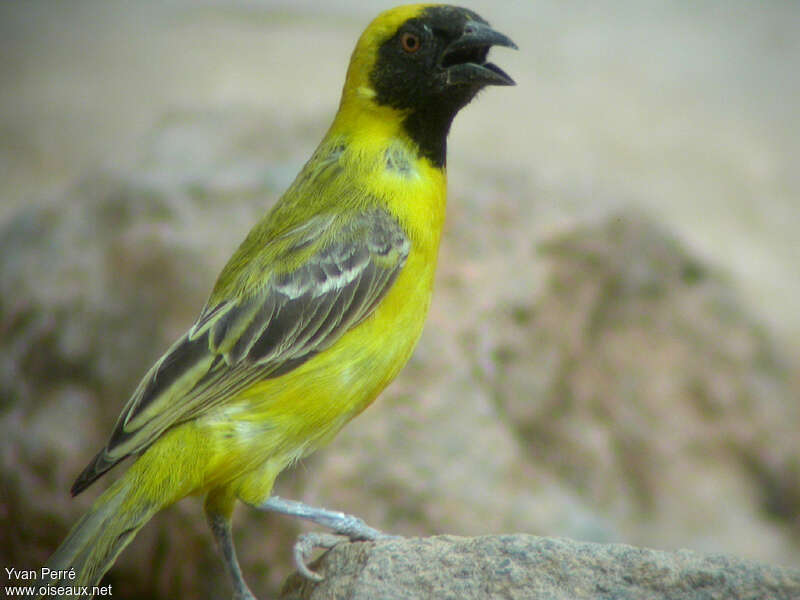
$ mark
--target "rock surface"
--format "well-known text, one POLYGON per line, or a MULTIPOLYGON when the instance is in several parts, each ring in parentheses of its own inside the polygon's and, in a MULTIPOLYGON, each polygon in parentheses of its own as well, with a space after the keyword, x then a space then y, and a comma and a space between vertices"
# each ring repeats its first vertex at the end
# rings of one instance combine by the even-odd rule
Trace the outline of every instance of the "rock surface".
POLYGON ((294 574, 286 583, 280 600, 318 600, 336 598, 355 600, 405 600, 434 598, 438 600, 540 599, 557 600, 728 600, 791 600, 800 598, 800 571, 770 566, 718 554, 706 555, 689 551, 664 552, 618 544, 606 545, 518 534, 469 538, 445 536, 364 543, 341 544, 321 557, 314 568, 326 577, 322 583, 312 583, 294 574))

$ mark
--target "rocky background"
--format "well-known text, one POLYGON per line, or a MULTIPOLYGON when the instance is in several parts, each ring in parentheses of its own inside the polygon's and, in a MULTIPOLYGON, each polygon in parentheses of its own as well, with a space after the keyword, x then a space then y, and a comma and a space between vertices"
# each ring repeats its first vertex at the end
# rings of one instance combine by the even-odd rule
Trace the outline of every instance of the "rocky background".
MULTIPOLYGON (((800 243, 799 96, 800 6, 792 3, 603 1, 542 2, 476 2, 468 4, 518 43, 521 52, 495 50, 493 58, 518 80, 517 88, 489 90, 457 119, 449 142, 450 205, 434 304, 418 350, 396 383, 326 449, 280 478, 276 493, 358 514, 377 527, 403 535, 525 533, 671 549, 726 552, 779 565, 800 564, 800 243)), ((393 3, 227 1, 31 2, 0 4, 0 469, 0 565, 34 569, 43 562, 98 491, 70 500, 68 486, 104 440, 139 376, 195 318, 220 268, 254 221, 275 201, 319 141, 335 110, 349 52, 367 21, 393 3)), ((119 559, 107 581, 121 598, 225 597, 229 591, 197 500, 187 499, 156 517, 119 559)), ((264 598, 275 594, 290 571, 290 545, 302 524, 241 508, 235 522, 241 561, 252 588, 264 598)))
POLYGON ((440 536, 379 541, 371 543, 339 544, 313 565, 325 578, 319 583, 312 582, 295 573, 285 582, 279 600, 328 600, 335 597, 353 600, 406 600, 410 598, 442 598, 464 600, 485 600, 492 597, 513 600, 549 599, 554 600, 727 600, 734 598, 753 600, 794 600, 800 596, 800 571, 753 562, 723 554, 706 555, 686 550, 667 552, 616 544, 599 544, 559 538, 543 538, 523 534, 470 537, 440 536))

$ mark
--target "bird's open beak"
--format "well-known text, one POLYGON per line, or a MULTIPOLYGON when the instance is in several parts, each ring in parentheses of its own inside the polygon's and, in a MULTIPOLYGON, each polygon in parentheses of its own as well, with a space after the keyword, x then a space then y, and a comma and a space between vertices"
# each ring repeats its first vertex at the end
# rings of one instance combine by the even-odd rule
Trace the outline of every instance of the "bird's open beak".
POLYGON ((514 80, 501 69, 494 64, 486 61, 489 50, 492 46, 501 46, 517 49, 516 44, 503 34, 491 29, 488 25, 475 21, 469 21, 465 25, 461 36, 449 44, 442 55, 441 64, 447 76, 447 85, 515 85, 514 80))

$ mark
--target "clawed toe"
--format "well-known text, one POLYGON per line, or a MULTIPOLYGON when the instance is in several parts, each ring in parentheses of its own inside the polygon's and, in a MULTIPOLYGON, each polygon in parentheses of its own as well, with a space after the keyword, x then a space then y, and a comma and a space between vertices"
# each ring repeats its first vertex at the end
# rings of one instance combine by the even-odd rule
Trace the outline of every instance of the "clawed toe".
POLYGON ((316 548, 330 549, 339 544, 348 541, 352 542, 363 541, 386 540, 401 539, 401 536, 387 534, 375 529, 367 527, 366 529, 360 529, 356 532, 338 532, 335 534, 316 532, 301 534, 294 545, 294 559, 297 570, 303 577, 316 582, 322 581, 325 577, 310 569, 307 564, 316 548), (357 535, 349 535, 353 533, 357 535))
POLYGON ((324 580, 323 576, 313 571, 308 567, 307 562, 310 558, 315 548, 319 548, 330 549, 340 543, 348 540, 348 536, 325 533, 313 532, 300 535, 297 540, 294 547, 294 555, 295 565, 299 573, 307 579, 318 582, 324 580))

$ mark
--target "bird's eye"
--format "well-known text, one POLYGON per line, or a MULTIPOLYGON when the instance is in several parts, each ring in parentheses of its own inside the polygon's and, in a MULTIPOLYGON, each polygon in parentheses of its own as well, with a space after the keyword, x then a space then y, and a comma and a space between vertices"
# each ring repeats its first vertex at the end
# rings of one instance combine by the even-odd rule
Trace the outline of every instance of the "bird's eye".
POLYGON ((409 54, 413 54, 419 50, 421 46, 421 41, 419 36, 413 33, 406 32, 401 35, 400 42, 403 51, 409 54))

